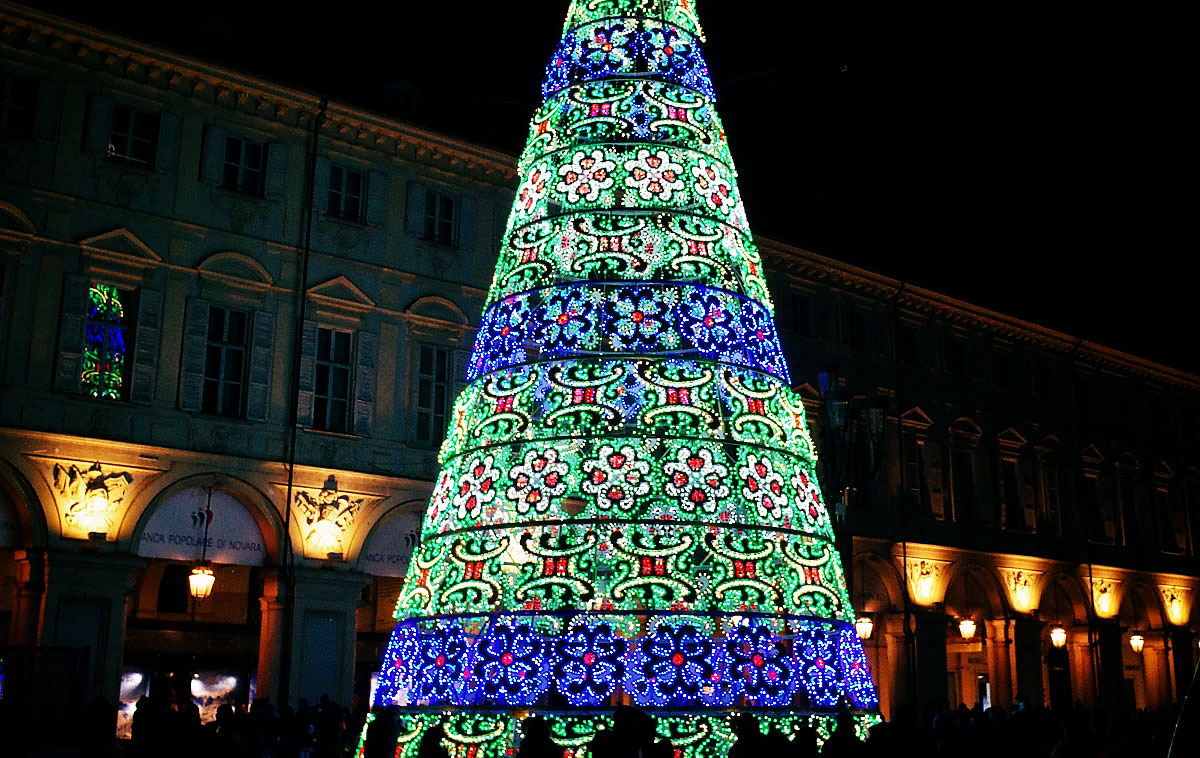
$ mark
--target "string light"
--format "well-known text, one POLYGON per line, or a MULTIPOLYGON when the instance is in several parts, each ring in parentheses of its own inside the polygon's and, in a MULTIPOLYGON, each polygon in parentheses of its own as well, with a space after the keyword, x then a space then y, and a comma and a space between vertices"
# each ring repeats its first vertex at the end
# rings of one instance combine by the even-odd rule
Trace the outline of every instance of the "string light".
POLYGON ((379 679, 376 702, 405 704, 415 714, 401 732, 399 757, 415 749, 414 723, 428 723, 422 709, 447 709, 447 739, 460 756, 509 755, 525 712, 546 715, 556 743, 573 752, 612 722, 605 710, 616 696, 655 711, 659 734, 672 740, 681 758, 724 756, 734 738, 727 713, 675 712, 677 708, 748 708, 788 734, 807 724, 826 736, 838 707, 854 708, 859 729, 873 722, 878 704, 822 497, 802 397, 792 390, 758 251, 752 241, 690 0, 572 2, 562 39, 552 56, 518 169, 520 180, 468 369, 468 383, 455 402, 439 458, 441 467, 407 576, 379 679))

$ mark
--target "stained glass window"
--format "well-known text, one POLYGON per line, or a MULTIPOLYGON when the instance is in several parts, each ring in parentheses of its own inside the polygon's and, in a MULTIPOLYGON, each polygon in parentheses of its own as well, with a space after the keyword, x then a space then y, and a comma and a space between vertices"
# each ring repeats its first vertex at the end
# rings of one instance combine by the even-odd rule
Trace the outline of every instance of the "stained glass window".
POLYGON ((112 285, 94 282, 89 291, 88 320, 83 355, 81 383, 85 393, 95 397, 122 399, 125 375, 127 324, 122 292, 112 285))

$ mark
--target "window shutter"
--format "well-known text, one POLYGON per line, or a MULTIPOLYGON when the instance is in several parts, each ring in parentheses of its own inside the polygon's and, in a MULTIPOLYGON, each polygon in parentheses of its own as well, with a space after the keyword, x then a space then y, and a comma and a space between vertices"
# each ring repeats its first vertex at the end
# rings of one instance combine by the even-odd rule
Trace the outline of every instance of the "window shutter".
POLYGON ((976 458, 975 466, 976 482, 975 493, 977 507, 981 522, 988 527, 993 526, 995 522, 994 513, 994 496, 992 482, 993 459, 991 455, 980 453, 976 458))
POLYGON ((407 190, 406 232, 423 238, 425 227, 426 199, 426 188, 421 184, 414 182, 409 182, 407 190))
POLYGON ((255 311, 252 325, 246 408, 246 419, 266 422, 270 406, 271 384, 275 342, 275 314, 267 311, 255 311))
POLYGON ((204 300, 193 298, 188 300, 185 318, 185 326, 179 397, 179 408, 184 411, 201 412, 203 403, 204 376, 207 345, 210 304, 204 300))
POLYGON ((144 289, 139 292, 137 320, 134 335, 134 350, 128 397, 131 402, 148 406, 153 401, 157 375, 157 364, 161 340, 161 330, 162 292, 144 289))
POLYGON ((266 146, 267 150, 267 160, 265 190, 265 196, 269 198, 277 198, 282 197, 285 188, 286 170, 286 145, 281 143, 271 143, 266 146))
POLYGON ((461 206, 458 221, 459 225, 458 238, 459 247, 465 250, 470 250, 474 249, 478 224, 477 204, 474 198, 462 197, 460 200, 461 206))
POLYGON ((173 174, 177 172, 180 155, 181 120, 177 115, 165 112, 160 114, 158 141, 155 159, 155 168, 165 173, 173 174))
POLYGON ((377 171, 368 171, 367 176, 366 219, 369 224, 380 226, 386 223, 387 211, 386 203, 387 193, 387 179, 384 173, 377 171))
POLYGON ((215 126, 207 126, 205 130, 200 177, 201 181, 214 185, 221 185, 223 178, 223 167, 227 136, 227 132, 215 126))
POLYGON ((296 424, 305 427, 313 427, 315 380, 315 369, 318 333, 318 324, 313 321, 304 321, 302 326, 301 343, 301 354, 298 381, 298 390, 296 406, 296 424))
POLYGON ((358 347, 354 381, 355 400, 354 407, 353 430, 354 434, 368 437, 372 434, 376 400, 377 378, 378 338, 376 333, 359 330, 357 334, 358 347))
POLYGON ((113 101, 110 99, 94 93, 90 99, 84 147, 87 153, 106 157, 111 138, 113 101))
POLYGON ((941 520, 946 519, 943 454, 942 446, 937 442, 929 440, 925 444, 925 458, 927 469, 927 478, 929 489, 930 509, 934 518, 941 520))
POLYGON ((56 82, 42 79, 39 83, 33 134, 34 140, 56 142, 61 110, 61 86, 56 82))
POLYGON ((470 360, 471 351, 466 349, 455 349, 452 353, 452 358, 453 364, 451 367, 454 376, 453 393, 450 403, 450 410, 452 410, 453 403, 467 383, 466 378, 470 360))
POLYGON ((315 165, 313 187, 313 208, 316 213, 322 215, 328 213, 329 209, 330 172, 331 163, 328 159, 318 156, 315 165))
POLYGON ((80 391, 82 353, 84 345, 88 311, 88 294, 90 287, 90 281, 87 277, 76 275, 68 275, 65 281, 60 326, 58 368, 55 378, 55 390, 76 393, 80 391))
POLYGON ((1022 459, 1018 464, 1019 485, 1020 495, 1024 508, 1025 525, 1031 530, 1036 531, 1037 523, 1035 491, 1032 463, 1028 460, 1022 459))

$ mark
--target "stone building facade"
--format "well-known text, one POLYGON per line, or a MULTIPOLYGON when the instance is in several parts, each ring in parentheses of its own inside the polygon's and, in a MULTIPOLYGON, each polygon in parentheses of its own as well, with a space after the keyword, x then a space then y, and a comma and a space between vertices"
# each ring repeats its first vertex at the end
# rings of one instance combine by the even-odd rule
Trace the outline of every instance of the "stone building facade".
MULTIPOLYGON (((436 450, 466 363, 516 183, 514 157, 24 8, 0 3, 0 565, 5 687, 35 704, 101 696, 126 703, 154 690, 221 700, 365 697, 391 625, 391 610, 436 469, 436 450), (200 560, 212 561, 214 595, 199 603, 187 596, 187 572, 200 560)), ((854 600, 873 627, 868 643, 886 714, 906 700, 1011 703, 1017 691, 1055 705, 1117 692, 1132 706, 1163 705, 1181 694, 1197 657, 1192 603, 1200 585, 1200 452, 1190 431, 1200 419, 1200 378, 771 241, 760 240, 791 365, 818 434, 830 503, 846 502, 839 537, 854 600), (1068 633, 1064 648, 1049 642, 1056 625, 1068 633), (1145 644, 1136 655, 1127 643, 1136 630, 1145 644), (963 619, 976 622, 969 640, 958 631, 963 619)))

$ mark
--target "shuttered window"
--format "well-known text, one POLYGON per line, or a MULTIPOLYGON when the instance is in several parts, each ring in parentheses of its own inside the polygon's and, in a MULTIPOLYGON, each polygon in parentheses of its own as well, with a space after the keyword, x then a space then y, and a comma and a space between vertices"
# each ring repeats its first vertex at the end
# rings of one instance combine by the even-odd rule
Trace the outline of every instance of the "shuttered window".
POLYGON ((315 372, 313 428, 318 430, 345 433, 348 429, 348 422, 352 365, 352 333, 321 326, 318 330, 315 372))
POLYGON ((236 418, 241 416, 246 372, 247 312, 213 306, 209 310, 202 407, 202 412, 236 418))
POLYGON ((434 445, 440 444, 443 438, 452 395, 453 375, 450 348, 423 344, 419 348, 417 371, 416 426, 416 439, 434 445))

